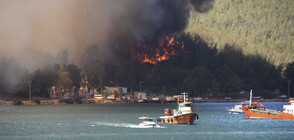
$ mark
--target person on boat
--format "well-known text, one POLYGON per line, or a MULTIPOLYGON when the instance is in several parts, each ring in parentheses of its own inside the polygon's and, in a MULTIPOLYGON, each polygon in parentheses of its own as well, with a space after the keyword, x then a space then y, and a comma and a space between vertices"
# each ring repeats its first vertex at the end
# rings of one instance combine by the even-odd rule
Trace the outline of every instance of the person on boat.
POLYGON ((166 109, 165 110, 165 115, 167 116, 171 116, 171 112, 169 108, 168 108, 166 109))
POLYGON ((257 109, 258 108, 256 104, 252 104, 252 109, 257 109))

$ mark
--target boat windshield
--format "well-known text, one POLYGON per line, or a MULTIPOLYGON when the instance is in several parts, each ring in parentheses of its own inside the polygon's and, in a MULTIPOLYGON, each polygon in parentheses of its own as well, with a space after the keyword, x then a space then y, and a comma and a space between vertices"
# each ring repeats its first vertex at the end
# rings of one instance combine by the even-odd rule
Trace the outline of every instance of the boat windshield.
POLYGON ((180 107, 191 107, 193 105, 189 104, 181 104, 180 107))
POLYGON ((154 121, 151 119, 142 119, 142 121, 154 121))
POLYGON ((185 104, 186 107, 191 107, 193 105, 189 104, 185 104))
POLYGON ((156 120, 156 118, 144 117, 139 117, 139 119, 141 119, 143 121, 152 121, 156 120))

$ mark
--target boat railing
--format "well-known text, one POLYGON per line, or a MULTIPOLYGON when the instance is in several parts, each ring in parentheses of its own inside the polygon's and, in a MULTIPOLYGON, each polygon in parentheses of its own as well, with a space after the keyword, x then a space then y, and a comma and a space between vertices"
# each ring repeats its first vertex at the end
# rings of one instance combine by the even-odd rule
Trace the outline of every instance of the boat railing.
POLYGON ((265 114, 273 115, 277 115, 281 112, 274 110, 267 110, 255 109, 251 109, 252 112, 260 113, 265 114))

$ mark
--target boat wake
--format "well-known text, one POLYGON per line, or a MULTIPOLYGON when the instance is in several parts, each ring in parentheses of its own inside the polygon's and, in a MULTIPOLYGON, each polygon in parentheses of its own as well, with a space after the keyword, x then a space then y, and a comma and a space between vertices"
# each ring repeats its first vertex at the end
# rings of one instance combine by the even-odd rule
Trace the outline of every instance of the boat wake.
POLYGON ((96 122, 90 126, 108 126, 115 127, 130 128, 167 128, 163 126, 151 127, 142 126, 134 124, 126 123, 115 123, 99 122, 96 122))

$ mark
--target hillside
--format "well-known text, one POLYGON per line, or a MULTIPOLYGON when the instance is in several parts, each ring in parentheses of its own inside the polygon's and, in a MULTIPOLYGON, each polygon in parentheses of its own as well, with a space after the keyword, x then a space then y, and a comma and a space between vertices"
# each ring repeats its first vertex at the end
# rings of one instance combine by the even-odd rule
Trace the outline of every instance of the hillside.
POLYGON ((189 27, 185 30, 190 33, 200 35, 205 41, 209 42, 211 47, 216 46, 221 49, 227 44, 241 48, 244 54, 259 55, 267 60, 277 66, 286 64, 294 61, 294 7, 294 0, 248 0, 244 1, 240 0, 215 0, 215 7, 207 13, 200 13, 192 12, 189 22, 189 27))

